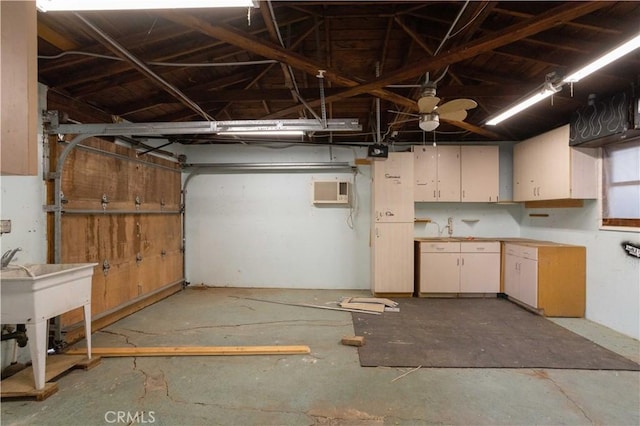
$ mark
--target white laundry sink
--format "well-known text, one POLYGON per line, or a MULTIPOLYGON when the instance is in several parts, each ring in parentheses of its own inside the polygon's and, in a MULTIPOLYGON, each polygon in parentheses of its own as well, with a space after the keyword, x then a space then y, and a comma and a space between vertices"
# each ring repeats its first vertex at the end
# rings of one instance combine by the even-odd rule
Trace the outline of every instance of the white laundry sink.
POLYGON ((44 389, 45 365, 47 349, 47 325, 49 319, 79 307, 84 307, 85 332, 87 341, 87 354, 91 359, 91 286, 93 269, 98 263, 82 263, 80 264, 31 264, 19 265, 11 264, 0 272, 0 285, 1 307, 0 316, 2 324, 26 324, 33 367, 36 389, 44 389))

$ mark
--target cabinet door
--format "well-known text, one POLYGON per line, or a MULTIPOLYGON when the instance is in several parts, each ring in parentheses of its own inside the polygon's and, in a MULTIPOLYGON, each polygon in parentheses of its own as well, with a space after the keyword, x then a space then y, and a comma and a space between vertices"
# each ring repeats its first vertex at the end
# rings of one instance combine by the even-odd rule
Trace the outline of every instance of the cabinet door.
POLYGON ((571 161, 569 141, 569 125, 565 125, 545 133, 538 143, 538 165, 535 170, 535 179, 537 182, 537 186, 535 198, 543 200, 570 198, 571 176, 571 161))
POLYGON ((374 293, 413 293, 414 286, 413 267, 414 252, 413 239, 413 222, 409 223, 377 223, 373 225, 372 246, 372 289, 374 293))
POLYGON ((424 145, 422 146, 414 146, 414 201, 419 202, 428 202, 437 200, 437 147, 424 145))
POLYGON ((420 276, 420 293, 458 293, 460 290, 459 284, 460 280, 460 253, 421 253, 420 276))
POLYGON ((413 154, 409 152, 401 153, 390 153, 387 159, 373 162, 373 208, 376 222, 414 222, 413 183, 413 154))
MULTIPOLYGON (((504 269, 505 273, 504 280, 504 292, 509 296, 519 300, 519 260, 521 259, 514 255, 507 252, 505 255, 505 262, 504 269)), ((507 250, 508 245, 504 250, 507 250)))
POLYGON ((517 299, 532 307, 537 308, 538 306, 538 260, 520 258, 520 271, 519 294, 517 299))
POLYGON ((460 263, 460 293, 498 293, 500 290, 500 253, 462 253, 460 263))
POLYGON ((498 146, 461 146, 461 200, 464 202, 494 202, 498 201, 499 186, 499 155, 498 146))
POLYGON ((536 183, 534 178, 536 159, 537 154, 535 150, 535 142, 532 139, 516 144, 513 149, 513 197, 514 201, 526 201, 534 199, 536 183))
POLYGON ((445 202, 450 202, 461 201, 460 190, 461 179, 460 170, 460 146, 437 146, 438 157, 437 166, 437 176, 438 174, 437 189, 438 201, 445 202))

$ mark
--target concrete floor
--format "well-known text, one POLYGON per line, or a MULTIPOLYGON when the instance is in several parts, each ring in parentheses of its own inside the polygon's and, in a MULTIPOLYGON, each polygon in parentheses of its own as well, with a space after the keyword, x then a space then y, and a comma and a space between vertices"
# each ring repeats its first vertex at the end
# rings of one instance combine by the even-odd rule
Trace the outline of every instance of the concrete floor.
MULTIPOLYGON (((356 348, 340 345, 341 336, 354 334, 350 313, 259 302, 245 299, 254 298, 297 303, 324 304, 338 300, 342 296, 365 295, 369 292, 262 289, 229 289, 184 290, 93 335, 95 346, 262 345, 310 345, 311 353, 307 355, 147 358, 105 358, 100 365, 89 371, 74 370, 58 379, 59 391, 44 401, 3 401, 1 408, 3 425, 56 425, 145 424, 172 425, 317 425, 516 424, 640 425, 640 373, 623 371, 539 370, 527 369, 421 369, 394 380, 411 369, 360 367, 356 348), (118 421, 117 411, 129 415, 118 421)), ((640 361, 640 342, 583 319, 564 319, 557 322, 629 358, 640 361)))

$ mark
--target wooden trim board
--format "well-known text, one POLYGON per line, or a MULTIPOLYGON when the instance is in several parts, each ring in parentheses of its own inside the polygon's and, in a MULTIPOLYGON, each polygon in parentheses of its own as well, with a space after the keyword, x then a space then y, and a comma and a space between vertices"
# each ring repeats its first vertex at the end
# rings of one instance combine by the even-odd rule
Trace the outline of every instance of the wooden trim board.
MULTIPOLYGON (((198 347, 180 346, 156 347, 114 347, 92 348, 92 354, 98 355, 102 357, 119 357, 162 356, 218 356, 241 355, 280 355, 307 354, 311 352, 309 346, 303 345, 286 346, 202 346, 198 347)), ((83 348, 77 349, 69 349, 66 353, 71 355, 80 354, 87 351, 83 348)))

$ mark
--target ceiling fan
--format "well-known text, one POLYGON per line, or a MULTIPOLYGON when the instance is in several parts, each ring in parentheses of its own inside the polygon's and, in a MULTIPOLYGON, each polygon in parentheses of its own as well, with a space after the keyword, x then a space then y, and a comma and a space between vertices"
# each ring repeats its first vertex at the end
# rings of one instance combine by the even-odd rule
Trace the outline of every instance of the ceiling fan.
POLYGON ((424 131, 433 131, 440 125, 440 118, 452 121, 463 121, 467 116, 467 110, 477 107, 477 102, 471 99, 465 98, 456 99, 446 102, 442 105, 438 105, 441 99, 436 96, 436 82, 428 80, 421 87, 421 92, 420 97, 417 102, 418 104, 419 114, 413 114, 396 111, 389 111, 397 113, 414 116, 415 118, 411 120, 407 120, 402 122, 417 120, 419 121, 419 127, 424 131))

